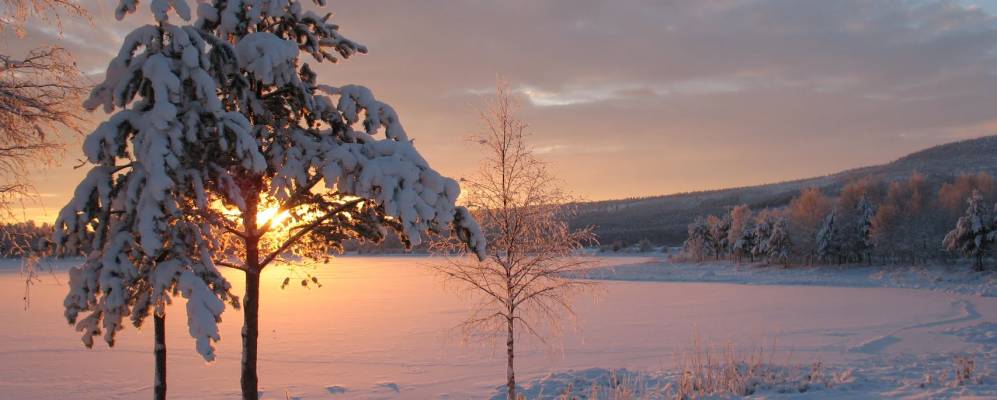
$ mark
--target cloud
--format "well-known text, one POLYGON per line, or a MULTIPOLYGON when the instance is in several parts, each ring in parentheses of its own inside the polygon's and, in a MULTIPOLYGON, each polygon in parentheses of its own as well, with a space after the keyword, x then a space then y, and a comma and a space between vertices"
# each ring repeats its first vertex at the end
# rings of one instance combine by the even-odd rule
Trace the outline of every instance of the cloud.
POLYGON ((523 95, 534 105, 539 107, 566 106, 611 101, 652 95, 661 96, 705 95, 735 93, 746 89, 751 83, 735 77, 729 78, 700 78, 674 82, 638 82, 603 84, 587 85, 589 86, 573 85, 558 89, 546 90, 526 85, 518 87, 515 92, 523 95))
POLYGON ((536 154, 541 155, 553 153, 557 151, 562 150, 569 148, 569 146, 567 145, 556 144, 556 145, 541 146, 533 149, 533 152, 536 154))
POLYGON ((568 155, 586 155, 612 153, 625 151, 626 147, 621 145, 604 144, 586 145, 556 144, 533 147, 533 153, 541 156, 557 154, 568 155))
POLYGON ((557 106, 566 106, 589 103, 606 101, 619 98, 623 92, 637 88, 637 85, 615 85, 617 86, 595 87, 571 87, 555 91, 550 91, 528 86, 523 86, 516 89, 516 92, 526 96, 532 104, 540 107, 557 106))

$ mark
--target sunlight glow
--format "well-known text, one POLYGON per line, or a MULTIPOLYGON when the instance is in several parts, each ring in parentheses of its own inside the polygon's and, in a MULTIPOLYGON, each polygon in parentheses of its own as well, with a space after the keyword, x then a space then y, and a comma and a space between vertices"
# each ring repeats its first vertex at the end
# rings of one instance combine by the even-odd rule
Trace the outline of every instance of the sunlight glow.
POLYGON ((290 217, 289 211, 285 211, 278 213, 279 207, 275 205, 269 208, 262 210, 257 213, 257 222, 260 226, 272 220, 271 226, 279 226, 290 217))
MULTIPOLYGON (((291 223, 292 215, 291 210, 280 211, 280 206, 274 202, 261 201, 260 205, 261 209, 256 213, 256 223, 259 228, 269 223, 270 225, 269 232, 282 232, 286 231, 291 223)), ((215 202, 212 207, 221 211, 225 218, 237 224, 242 225, 240 218, 240 212, 238 209, 225 207, 221 202, 215 202)))

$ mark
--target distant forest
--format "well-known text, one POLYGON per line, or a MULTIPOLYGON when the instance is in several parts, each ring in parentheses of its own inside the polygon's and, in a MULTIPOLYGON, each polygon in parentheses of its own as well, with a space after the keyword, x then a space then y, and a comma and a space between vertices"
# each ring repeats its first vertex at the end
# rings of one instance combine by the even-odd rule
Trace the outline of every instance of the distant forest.
POLYGON ((8 224, 0 225, 0 258, 19 258, 29 254, 43 252, 48 248, 53 231, 53 227, 48 224, 37 225, 32 221, 20 223, 8 224))
POLYGON ((907 179, 888 182, 869 177, 848 182, 836 197, 829 197, 816 188, 804 188, 785 206, 752 209, 746 205, 739 205, 722 214, 701 216, 688 225, 682 255, 691 260, 728 259, 739 261, 761 261, 784 265, 826 263, 873 263, 877 264, 951 262, 960 255, 975 258, 980 262, 993 246, 994 204, 997 199, 997 186, 991 174, 981 173, 960 176, 948 181, 931 180, 919 173, 913 173, 907 179))
POLYGON ((974 175, 984 172, 997 177, 997 136, 987 136, 944 144, 909 154, 889 163, 852 169, 824 176, 759 185, 637 198, 576 203, 576 213, 570 221, 573 227, 595 226, 601 243, 607 249, 619 248, 634 249, 642 242, 649 242, 657 246, 680 247, 687 236, 687 227, 698 216, 715 215, 719 216, 730 212, 736 205, 747 204, 751 210, 783 209, 806 188, 816 188, 827 197, 840 197, 846 185, 865 179, 872 179, 878 182, 880 195, 885 196, 891 182, 906 181, 915 170, 921 175, 927 185, 936 190, 944 183, 951 182, 961 175, 974 175))

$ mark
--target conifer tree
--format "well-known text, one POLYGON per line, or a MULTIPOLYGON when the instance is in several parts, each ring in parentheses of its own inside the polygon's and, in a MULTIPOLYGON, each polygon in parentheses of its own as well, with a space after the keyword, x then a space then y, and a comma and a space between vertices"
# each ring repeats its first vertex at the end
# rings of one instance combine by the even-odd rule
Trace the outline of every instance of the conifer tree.
POLYGON ((238 307, 238 298, 229 293, 230 286, 217 269, 211 254, 217 246, 209 240, 211 228, 189 210, 207 207, 199 159, 208 155, 200 152, 201 141, 215 135, 213 126, 225 126, 229 134, 248 137, 248 132, 238 124, 238 114, 226 112, 216 95, 217 85, 210 77, 211 61, 204 41, 193 27, 172 25, 161 15, 155 25, 142 26, 126 36, 120 52, 109 64, 104 82, 97 86, 83 105, 91 110, 101 107, 112 116, 84 140, 83 151, 92 167, 56 220, 54 241, 62 252, 89 254, 82 266, 70 270, 70 290, 65 300, 66 317, 83 335, 84 345, 91 347, 98 334, 112 347, 126 317, 137 327, 152 313, 155 317, 156 398, 165 398, 165 306, 176 293, 186 298, 190 333, 206 361, 215 358, 212 342, 220 339, 217 327, 226 302, 238 307))
POLYGON ((754 239, 754 245, 751 249, 752 257, 762 259, 767 258, 768 252, 768 242, 771 235, 774 222, 771 212, 767 210, 764 210, 758 214, 752 235, 754 239))
POLYGON ((755 234, 756 228, 754 222, 749 219, 744 224, 732 246, 732 254, 739 260, 746 256, 753 262, 754 260, 754 254, 753 250, 757 243, 755 234))
POLYGON ((816 236, 817 252, 818 259, 824 262, 831 262, 836 260, 840 260, 840 254, 841 248, 838 224, 836 216, 837 214, 836 210, 832 210, 825 218, 816 236))
MULTIPOLYGON (((246 273, 241 381, 243 399, 258 399, 257 352, 261 271, 292 256, 323 260, 349 239, 380 241, 392 230, 409 246, 420 245, 426 232, 454 233, 480 257, 486 242, 468 210, 454 205, 460 192, 456 181, 439 175, 415 149, 393 109, 360 85, 321 85, 314 69, 299 58, 303 52, 319 63, 367 52, 365 47, 340 35, 339 27, 296 0, 217 0, 200 3, 194 25, 174 25, 169 18, 191 19, 188 0, 152 0, 150 6, 157 22, 132 31, 85 104, 88 109, 102 108, 112 116, 85 139, 84 151, 92 168, 56 221, 56 242, 67 249, 83 245, 92 250, 85 263, 71 272, 70 292, 66 300, 66 315, 84 334, 85 344, 102 331, 109 344, 127 316, 139 324, 151 311, 159 315, 174 292, 186 297, 188 323, 202 357, 211 361, 224 303, 239 304, 217 269, 221 265, 246 273)), ((115 10, 119 19, 137 10, 138 0, 120 0, 115 10)))
POLYGON ((767 258, 769 263, 780 264, 784 266, 788 266, 791 260, 791 255, 793 244, 789 232, 787 219, 783 218, 779 218, 774 223, 766 244, 767 258))
POLYGON ((975 190, 967 201, 968 205, 965 213, 957 222, 955 228, 946 235, 942 244, 950 251, 958 252, 974 261, 974 271, 984 271, 983 259, 989 252, 995 239, 993 218, 983 204, 983 196, 975 190))
POLYGON ((875 217, 876 211, 874 206, 866 197, 862 197, 857 206, 856 214, 857 216, 855 238, 853 242, 856 254, 859 261, 865 260, 871 262, 873 245, 872 231, 873 227, 873 221, 875 217))

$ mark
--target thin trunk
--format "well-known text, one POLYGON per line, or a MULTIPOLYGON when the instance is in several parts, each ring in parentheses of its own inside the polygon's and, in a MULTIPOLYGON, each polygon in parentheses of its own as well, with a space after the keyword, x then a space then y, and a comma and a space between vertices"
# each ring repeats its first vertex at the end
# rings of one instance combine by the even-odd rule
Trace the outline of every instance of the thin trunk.
POLYGON ((259 326, 260 267, 259 262, 259 240, 256 223, 257 202, 250 199, 243 219, 248 234, 245 240, 246 260, 246 292, 243 300, 244 318, 244 325, 242 333, 243 344, 241 375, 242 400, 259 400, 257 363, 259 326))
POLYGON ((165 330, 165 311, 163 315, 154 313, 154 328, 155 344, 154 348, 155 362, 154 395, 154 400, 165 400, 167 388, 166 373, 166 353, 165 330))
POLYGON ((507 369, 508 400, 517 400, 514 365, 514 321, 508 318, 507 358, 508 362, 507 369))
POLYGON ((241 375, 241 386, 244 400, 258 400, 257 350, 258 328, 259 290, 260 278, 258 272, 246 272, 246 294, 244 298, 244 326, 242 334, 243 342, 243 351, 241 375))

